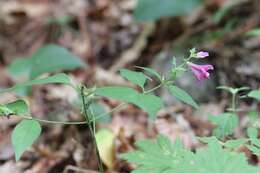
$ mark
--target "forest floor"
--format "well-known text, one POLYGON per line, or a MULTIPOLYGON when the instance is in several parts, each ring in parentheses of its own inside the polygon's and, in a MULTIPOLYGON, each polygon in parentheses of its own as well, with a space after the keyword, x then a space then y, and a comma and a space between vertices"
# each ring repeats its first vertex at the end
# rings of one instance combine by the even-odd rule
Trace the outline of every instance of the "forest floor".
MULTIPOLYGON (((196 136, 206 136, 210 135, 214 127, 208 120, 208 114, 218 115, 228 107, 230 97, 227 93, 215 90, 218 85, 225 85, 235 87, 248 86, 254 89, 259 88, 260 80, 260 37, 252 37, 245 34, 260 25, 260 5, 258 0, 240 0, 227 11, 217 16, 216 12, 222 13, 220 9, 228 2, 224 0, 206 0, 204 6, 194 11, 189 15, 184 17, 170 17, 151 22, 135 22, 132 15, 136 0, 36 0, 0 1, 0 87, 5 88, 23 80, 14 78, 9 74, 7 68, 15 59, 32 55, 37 49, 48 43, 56 43, 68 49, 83 60, 89 66, 84 69, 78 69, 68 73, 77 83, 83 83, 88 86, 119 85, 130 85, 117 74, 119 69, 126 68, 134 70, 134 66, 146 66, 154 68, 164 75, 173 56, 182 57, 188 54, 190 48, 195 47, 199 50, 209 51, 210 55, 207 61, 215 66, 215 70, 210 81, 203 87, 196 85, 190 79, 186 84, 180 79, 179 84, 188 90, 201 105, 199 110, 194 110, 190 107, 175 101, 169 101, 164 109, 159 112, 158 117, 154 122, 148 119, 146 113, 132 105, 115 112, 105 120, 98 122, 97 127, 110 129, 115 137, 113 167, 107 170, 108 173, 128 173, 134 166, 120 159, 119 154, 133 150, 135 141, 148 138, 154 138, 158 133, 166 135, 172 140, 179 138, 183 141, 186 147, 193 149, 200 146, 196 136)), ((59 125, 43 125, 43 133, 33 148, 26 152, 17 164, 14 160, 14 153, 12 149, 10 137, 13 128, 19 119, 13 117, 9 119, 2 117, 0 121, 0 173, 53 173, 70 172, 95 173, 97 166, 90 135, 85 125, 76 126, 70 125, 65 126, 59 125)), ((26 97, 31 106, 32 115, 45 119, 68 120, 83 120, 80 116, 80 110, 70 103, 75 98, 75 94, 69 87, 58 85, 48 85, 34 88, 32 94, 26 97)), ((240 125, 235 134, 236 137, 242 136, 247 125, 248 117, 246 112, 239 113, 240 125)), ((249 100, 239 102, 240 108, 246 110, 259 106, 249 100)), ((120 104, 120 101, 104 100, 108 110, 120 104)), ((11 101, 16 97, 11 94, 4 94, 0 99, 0 103, 11 101)), ((247 154, 252 163, 258 163, 258 158, 250 153, 247 154)), ((157 93, 167 100, 169 96, 162 90, 157 93)))

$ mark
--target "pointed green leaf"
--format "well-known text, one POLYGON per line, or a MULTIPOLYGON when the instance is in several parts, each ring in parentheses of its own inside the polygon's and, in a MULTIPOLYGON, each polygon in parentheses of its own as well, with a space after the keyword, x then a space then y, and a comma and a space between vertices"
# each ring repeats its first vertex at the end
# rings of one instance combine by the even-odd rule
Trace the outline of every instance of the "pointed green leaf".
POLYGON ((13 78, 27 77, 29 76, 32 64, 32 59, 30 58, 18 58, 13 61, 12 62, 8 67, 8 70, 9 72, 13 78))
POLYGON ((0 116, 18 115, 27 115, 29 113, 29 109, 28 106, 25 101, 21 100, 17 100, 15 101, 4 105, 0 105, 0 116))
POLYGON ((235 114, 229 113, 224 113, 217 116, 210 116, 209 119, 212 123, 217 125, 217 129, 216 127, 213 131, 213 134, 218 138, 222 138, 228 135, 234 134, 233 133, 238 124, 238 118, 235 114))
POLYGON ((19 124, 18 123, 12 133, 12 144, 14 149, 16 162, 17 161, 19 160, 21 156, 28 147, 30 147, 39 136, 41 132, 41 127, 39 123, 37 121, 33 120, 22 120, 19 124))
POLYGON ((47 84, 54 83, 65 84, 70 85, 70 78, 65 74, 61 73, 59 74, 45 78, 31 80, 26 82, 15 85, 13 87, 6 89, 0 90, 0 94, 6 92, 11 92, 17 89, 18 89, 30 86, 36 85, 47 84))
POLYGON ((163 107, 163 103, 159 97, 149 94, 141 94, 134 90, 134 89, 126 87, 102 87, 96 89, 96 94, 102 96, 123 101, 134 104, 139 107, 141 108, 148 113, 151 118, 153 118, 155 117, 157 112, 163 107))
POLYGON ((251 152, 257 156, 260 156, 260 148, 250 145, 246 145, 246 146, 251 152))
POLYGON ((114 99, 122 101, 129 102, 131 103, 136 101, 138 96, 138 92, 131 88, 125 87, 120 87, 114 86, 116 87, 107 86, 109 87, 101 87, 96 89, 95 93, 98 95, 111 98, 114 99))
POLYGON ((7 116, 15 114, 14 113, 14 112, 5 105, 1 105, 0 103, 0 116, 7 116))
POLYGON ((151 94, 139 94, 137 100, 135 102, 131 102, 134 104, 138 106, 148 113, 150 117, 150 118, 155 119, 156 117, 157 112, 163 107, 163 103, 161 99, 161 98, 151 94))
POLYGON ((207 147, 200 149, 196 151, 196 156, 195 163, 193 167, 190 167, 190 170, 184 173, 194 172, 197 173, 251 173, 257 173, 257 167, 253 167, 248 163, 247 158, 244 153, 241 153, 233 152, 223 149, 219 142, 215 142, 213 143, 209 143, 207 147))
POLYGON ((230 93, 235 94, 236 92, 235 88, 233 88, 226 86, 218 86, 217 89, 224 90, 230 93))
POLYGON ((241 139, 229 140, 224 143, 225 148, 226 147, 229 148, 234 149, 240 146, 245 144, 248 140, 243 138, 239 138, 241 139))
POLYGON ((28 106, 24 100, 17 100, 13 102, 7 104, 6 107, 10 109, 13 113, 13 114, 18 115, 27 115, 29 114, 29 110, 28 106))
POLYGON ((254 36, 259 37, 260 35, 260 28, 255 28, 251 30, 246 33, 247 36, 254 36))
POLYGON ((135 84, 141 87, 142 88, 144 88, 144 86, 146 82, 147 77, 141 72, 130 71, 130 70, 125 69, 121 69, 120 71, 120 75, 122 76, 134 84, 135 84))
POLYGON ((247 134, 249 138, 257 138, 258 136, 258 129, 253 127, 249 127, 248 129, 247 127, 247 134))
POLYGON ((168 87, 168 88, 171 94, 179 100, 194 107, 194 108, 198 108, 198 105, 197 104, 187 92, 176 86, 172 86, 174 85, 168 87))
POLYGON ((223 173, 257 173, 257 168, 249 164, 246 157, 243 153, 239 153, 224 149, 223 148, 218 140, 213 138, 208 141, 208 145, 199 149, 194 152, 184 148, 179 142, 172 143, 170 140, 165 137, 157 137, 157 141, 149 140, 139 141, 137 144, 137 151, 130 152, 122 155, 123 159, 125 159, 130 162, 139 165, 133 172, 138 173, 223 173))
POLYGON ((22 76, 27 77, 31 77, 29 78, 33 79, 45 73, 61 71, 62 70, 72 70, 76 68, 83 67, 87 66, 86 65, 81 59, 72 54, 66 49, 60 46, 52 44, 43 47, 37 50, 32 56, 33 57, 25 58, 18 58, 12 62, 8 69, 11 75, 15 78, 22 76))
POLYGON ((183 172, 181 168, 182 167, 186 167, 187 162, 188 163, 192 160, 193 154, 187 150, 184 150, 183 146, 179 142, 173 143, 166 137, 160 135, 160 136, 157 137, 156 141, 151 140, 147 140, 139 141, 137 143, 138 151, 136 151, 128 153, 121 155, 122 157, 132 163, 138 164, 138 168, 133 172, 144 173, 160 173, 183 172))
POLYGON ((249 97, 253 98, 259 101, 260 101, 260 89, 258 90, 254 90, 249 93, 248 96, 249 97))
POLYGON ((162 78, 160 74, 156 71, 153 69, 146 67, 135 66, 135 67, 143 70, 149 74, 156 77, 160 80, 162 80, 162 78))
POLYGON ((60 46, 52 44, 43 47, 39 49, 38 50, 31 58, 32 58, 31 63, 31 68, 30 77, 33 78, 37 77, 43 73, 60 71, 61 70, 72 70, 79 67, 84 67, 85 65, 79 58, 72 54, 66 49, 60 46))
POLYGON ((213 142, 218 141, 218 139, 214 136, 209 136, 211 137, 197 137, 198 140, 203 143, 207 144, 213 142))
POLYGON ((251 89, 249 87, 245 87, 235 88, 224 86, 218 86, 217 89, 219 89, 227 91, 232 94, 236 94, 242 91, 245 91, 251 89))
POLYGON ((136 19, 141 21, 154 20, 158 19, 162 17, 171 16, 178 16, 185 15, 191 12, 194 8, 198 7, 201 3, 201 0, 181 0, 183 1, 177 0, 163 0, 163 2, 160 0, 138 0, 138 2, 137 6, 134 11, 134 16, 136 19))
POLYGON ((91 116, 96 119, 94 120, 97 122, 105 123, 109 123, 111 120, 111 116, 107 116, 109 115, 107 112, 105 105, 98 102, 94 102, 90 104, 88 112, 89 115, 93 115, 91 116))
POLYGON ((257 138, 250 138, 251 145, 252 144, 256 146, 256 147, 260 148, 260 140, 257 138))

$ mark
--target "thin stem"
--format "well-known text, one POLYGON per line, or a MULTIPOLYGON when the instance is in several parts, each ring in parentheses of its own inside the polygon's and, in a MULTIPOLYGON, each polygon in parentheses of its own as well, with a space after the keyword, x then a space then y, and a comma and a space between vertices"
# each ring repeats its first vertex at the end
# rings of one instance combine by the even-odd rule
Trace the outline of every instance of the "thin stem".
POLYGON ((77 121, 73 122, 67 121, 68 122, 64 121, 54 121, 41 119, 29 116, 26 116, 21 115, 17 116, 20 117, 24 119, 33 120, 34 120, 44 123, 51 124, 55 124, 70 125, 76 125, 87 124, 87 123, 86 121, 82 121, 76 122, 77 121))
POLYGON ((97 115, 94 119, 90 120, 90 122, 93 122, 95 119, 95 121, 102 118, 103 117, 112 113, 116 111, 121 109, 122 108, 126 105, 128 104, 126 103, 121 103, 121 104, 112 109, 108 112, 97 115))
POLYGON ((163 84, 164 83, 160 83, 159 85, 151 89, 144 92, 144 93, 148 94, 146 93, 150 93, 160 88, 163 84))
POLYGON ((193 57, 191 55, 186 59, 183 60, 185 61, 176 68, 180 68, 186 65, 188 61, 190 61, 193 57))
POLYGON ((123 106, 127 105, 127 103, 121 103, 121 104, 112 109, 108 112, 97 115, 94 119, 94 117, 88 121, 90 122, 84 121, 74 121, 76 122, 70 121, 56 121, 48 120, 37 118, 31 116, 19 115, 19 117, 24 119, 33 120, 44 123, 49 124, 53 124, 70 125, 80 125, 84 124, 95 123, 95 121, 101 119, 103 117, 123 108, 123 106))
POLYGON ((91 106, 89 109, 91 114, 91 118, 89 123, 92 124, 92 128, 95 135, 96 133, 96 119, 92 109, 91 110, 91 106))
POLYGON ((94 131, 93 127, 90 122, 89 119, 87 111, 89 107, 89 104, 86 104, 86 102, 84 92, 84 86, 81 86, 81 89, 80 94, 82 99, 83 109, 84 116, 87 122, 88 122, 88 126, 90 131, 93 142, 95 146, 96 154, 98 160, 98 164, 99 170, 101 173, 104 173, 104 169, 102 163, 102 162, 99 151, 97 144, 97 142, 95 136, 95 129, 94 131))
POLYGON ((236 112, 236 94, 232 94, 232 112, 236 112))

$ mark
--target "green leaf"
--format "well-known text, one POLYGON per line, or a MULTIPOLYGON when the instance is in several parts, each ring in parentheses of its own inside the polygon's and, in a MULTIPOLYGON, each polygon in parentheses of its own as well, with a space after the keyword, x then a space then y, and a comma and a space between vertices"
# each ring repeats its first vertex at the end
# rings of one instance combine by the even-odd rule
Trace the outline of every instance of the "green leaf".
POLYGON ((148 73, 148 74, 156 77, 160 80, 162 80, 162 77, 161 76, 158 72, 153 69, 146 67, 135 66, 135 67, 143 70, 148 73))
POLYGON ((249 139, 239 138, 241 139, 229 140, 224 143, 225 148, 226 147, 229 148, 234 149, 240 146, 245 144, 248 140, 249 139))
POLYGON ((103 162, 107 167, 111 169, 114 166, 115 162, 115 153, 114 149, 115 145, 115 136, 110 130, 106 129, 100 129, 95 135, 97 143, 98 148, 100 153, 101 158, 103 162))
POLYGON ((210 136, 212 137, 197 137, 197 139, 203 143, 207 144, 215 141, 219 141, 218 140, 215 136, 210 136))
MULTIPOLYGON (((193 169, 191 166, 190 172, 197 173, 257 173, 257 168, 250 165, 247 161, 245 154, 241 153, 231 152, 233 151, 224 150, 218 142, 211 142, 213 143, 209 143, 207 147, 196 151, 195 163, 193 169)), ((184 172, 187 173, 189 172, 184 172)))
POLYGON ((137 106, 141 108, 148 113, 151 118, 153 118, 155 117, 157 112, 163 107, 163 103, 159 97, 149 94, 141 94, 134 90, 134 89, 126 87, 100 87, 102 88, 97 88, 95 92, 98 95, 115 99, 129 103, 135 104, 137 106))
POLYGON ((235 88, 224 86, 220 86, 216 88, 219 89, 225 90, 232 94, 236 94, 242 91, 245 91, 251 89, 249 87, 245 87, 235 88))
POLYGON ((41 132, 41 127, 39 123, 37 121, 33 120, 22 120, 19 124, 18 123, 12 133, 12 144, 14 149, 16 162, 17 161, 20 160, 21 155, 22 155, 27 148, 30 147, 39 136, 41 132))
POLYGON ((256 146, 256 147, 260 148, 260 140, 257 138, 250 138, 251 145, 252 144, 256 146))
POLYGON ((173 143, 167 138, 163 136, 158 136, 156 141, 150 140, 146 140, 137 142, 137 146, 138 150, 128 153, 122 155, 123 159, 124 159, 139 166, 132 173, 196 173, 251 173, 257 173, 257 168, 252 166, 248 164, 247 159, 244 154, 238 153, 223 149, 216 138, 210 141, 207 146, 197 150, 196 152, 192 152, 186 149, 178 142, 173 143))
MULTIPOLYGON (((31 56, 33 57, 25 58, 18 58, 12 62, 8 69, 9 72, 13 78, 18 79, 18 83, 22 81, 19 79, 34 79, 39 76, 45 73, 51 72, 55 72, 63 70, 72 70, 79 67, 85 67, 86 65, 77 57, 73 55, 67 50, 64 48, 57 45, 51 44, 43 47, 39 49, 36 53, 31 56)), ((28 89, 29 88, 25 87, 24 88, 20 88, 15 91, 18 95, 27 95, 28 93, 28 89)))
POLYGON ((189 150, 184 150, 183 146, 179 144, 178 140, 177 143, 173 144, 169 139, 164 136, 160 135, 158 135, 156 140, 155 142, 151 140, 145 140, 137 142, 136 144, 139 150, 125 154, 122 154, 121 157, 126 160, 127 160, 132 163, 138 164, 140 166, 133 172, 148 173, 160 173, 164 172, 168 173, 173 172, 180 172, 184 172, 180 171, 181 167, 180 163, 182 163, 185 167, 193 157, 193 153, 188 151, 189 150))
POLYGON ((235 94, 235 89, 231 87, 225 86, 218 86, 217 89, 219 89, 227 91, 233 94, 235 94))
POLYGON ((102 104, 97 102, 93 102, 89 107, 88 113, 90 116, 91 114, 94 119, 95 117, 97 122, 108 123, 111 121, 111 116, 108 116, 107 112, 105 108, 105 105, 102 104))
POLYGON ((251 151, 251 152, 257 156, 260 156, 260 148, 254 146, 248 145, 245 146, 251 151))
POLYGON ((259 101, 260 101, 260 89, 258 90, 254 90, 250 92, 249 91, 248 97, 254 98, 255 99, 259 101))
POLYGON ((210 116, 209 119, 212 123, 217 125, 217 129, 216 127, 213 131, 213 133, 216 137, 221 139, 222 138, 228 135, 234 134, 233 133, 235 128, 237 127, 238 123, 238 119, 236 115, 231 113, 224 113, 217 116, 210 116))
POLYGON ((134 84, 135 84, 141 87, 142 88, 144 88, 144 86, 146 82, 147 77, 141 72, 130 71, 130 70, 125 69, 121 69, 120 71, 120 75, 122 76, 134 84))
POLYGON ((139 94, 137 100, 134 102, 132 103, 138 106, 148 113, 151 118, 154 119, 156 118, 156 113, 164 106, 162 101, 160 97, 155 96, 151 94, 139 94))
POLYGON ((249 127, 248 129, 247 127, 247 134, 249 138, 257 138, 258 136, 258 129, 253 127, 249 127))
POLYGON ((95 93, 98 95, 111 98, 114 99, 131 103, 134 102, 136 102, 138 96, 138 92, 131 88, 125 87, 116 87, 118 86, 113 87, 107 86, 109 87, 101 87, 96 89, 95 93))
POLYGON ((17 100, 15 101, 4 105, 0 105, 0 116, 18 115, 25 115, 29 114, 29 110, 28 106, 25 101, 21 100, 17 100))
POLYGON ((44 73, 50 72, 54 72, 62 70, 72 70, 79 67, 84 67, 85 65, 80 59, 72 54, 66 49, 57 45, 51 44, 45 46, 41 48, 34 54, 33 54, 31 62, 31 67, 30 78, 34 78, 44 73))
POLYGON ((57 83, 62 84, 71 85, 70 82, 70 78, 65 74, 61 73, 59 74, 45 78, 31 80, 23 83, 17 84, 10 88, 6 89, 0 90, 0 94, 6 92, 11 92, 18 89, 30 86, 37 85, 48 84, 53 83, 57 83))
POLYGON ((28 106, 24 100, 17 100, 13 102, 7 104, 6 107, 12 111, 14 113, 12 114, 19 115, 27 115, 29 114, 29 110, 28 106))
POLYGON ((8 67, 8 70, 11 75, 14 78, 18 78, 16 79, 23 77, 27 78, 29 76, 31 68, 32 60, 31 58, 19 58, 15 59, 8 67))
POLYGON ((7 116, 15 114, 14 113, 14 112, 5 105, 1 105, 0 103, 0 116, 7 116))
POLYGON ((174 85, 168 87, 168 88, 170 92, 172 95, 172 96, 177 97, 175 98, 183 102, 192 106, 197 109, 198 107, 198 105, 197 104, 187 92, 176 86, 172 86, 174 85))
POLYGON ((248 115, 249 118, 251 123, 253 124, 256 120, 257 122, 258 114, 257 110, 253 109, 254 110, 250 110, 247 115, 248 115))
POLYGON ((260 28, 255 28, 251 30, 246 33, 247 36, 260 36, 260 28))
POLYGON ((162 17, 173 16, 180 16, 188 14, 195 8, 199 6, 201 4, 201 0, 181 0, 183 1, 177 0, 162 0, 164 1, 156 0, 138 0, 138 2, 137 6, 134 11, 134 17, 138 20, 142 21, 146 21, 149 20, 149 21, 158 19, 162 17))
POLYGON ((25 58, 18 58, 12 62, 10 66, 9 65, 8 70, 13 77, 16 78, 23 76, 24 77, 29 77, 33 79, 45 73, 61 71, 62 70, 73 70, 73 69, 87 66, 81 60, 81 59, 77 57, 72 54, 66 49, 60 46, 52 44, 43 47, 37 50, 32 56, 33 57, 25 58))

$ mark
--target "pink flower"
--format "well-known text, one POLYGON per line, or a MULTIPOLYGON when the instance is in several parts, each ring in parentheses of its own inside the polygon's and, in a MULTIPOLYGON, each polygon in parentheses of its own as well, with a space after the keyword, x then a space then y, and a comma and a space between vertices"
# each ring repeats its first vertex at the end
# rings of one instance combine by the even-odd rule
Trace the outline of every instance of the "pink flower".
POLYGON ((200 65, 189 62, 188 65, 196 78, 197 78, 198 81, 201 81, 207 78, 209 78, 210 74, 210 73, 207 71, 212 70, 215 68, 212 65, 208 64, 204 65, 200 65))
POLYGON ((204 51, 201 51, 197 53, 196 57, 199 58, 204 58, 209 56, 209 53, 204 51))

